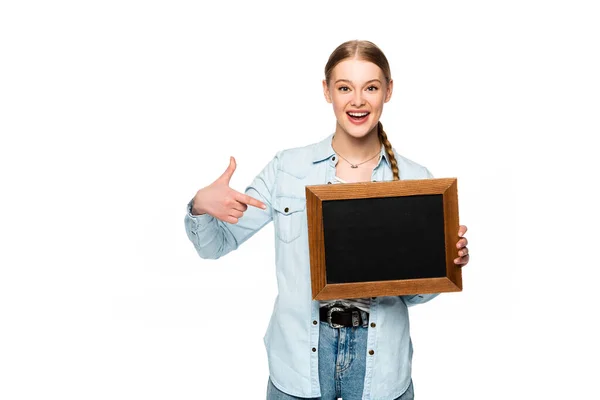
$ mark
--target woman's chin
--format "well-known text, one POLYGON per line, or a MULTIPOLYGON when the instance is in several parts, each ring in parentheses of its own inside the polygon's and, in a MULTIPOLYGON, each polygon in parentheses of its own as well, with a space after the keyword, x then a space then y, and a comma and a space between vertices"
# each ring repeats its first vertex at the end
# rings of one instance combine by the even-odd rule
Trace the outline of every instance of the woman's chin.
POLYGON ((366 127, 346 126, 342 126, 342 131, 347 135, 355 139, 362 139, 368 137, 372 133, 376 134, 377 132, 376 127, 366 127))

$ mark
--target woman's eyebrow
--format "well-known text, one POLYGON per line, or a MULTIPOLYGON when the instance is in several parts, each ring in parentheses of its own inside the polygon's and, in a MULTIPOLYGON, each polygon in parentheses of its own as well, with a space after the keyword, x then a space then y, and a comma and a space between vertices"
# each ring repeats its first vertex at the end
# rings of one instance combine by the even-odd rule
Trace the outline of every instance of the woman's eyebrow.
MULTIPOLYGON (((344 82, 346 82, 352 84, 354 83, 350 80, 346 79, 339 79, 334 83, 344 82)), ((373 79, 366 82, 365 81, 365 85, 370 83, 375 82, 381 83, 382 82, 378 79, 373 79)))

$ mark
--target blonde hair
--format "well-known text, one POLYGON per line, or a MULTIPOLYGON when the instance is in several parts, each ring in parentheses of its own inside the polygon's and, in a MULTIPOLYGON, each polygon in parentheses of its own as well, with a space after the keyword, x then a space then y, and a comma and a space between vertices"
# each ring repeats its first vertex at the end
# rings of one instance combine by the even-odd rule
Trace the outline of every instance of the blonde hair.
MULTIPOLYGON (((342 61, 350 58, 354 58, 374 63, 381 69, 388 84, 391 80, 391 73, 388 61, 383 52, 373 43, 369 41, 359 40, 352 40, 341 44, 332 52, 325 66, 325 76, 326 82, 330 81, 332 72, 336 65, 342 61)), ((399 171, 398 164, 393 151, 392 146, 388 139, 381 122, 378 122, 377 130, 379 138, 385 149, 388 156, 393 174, 393 180, 399 180, 399 171)))

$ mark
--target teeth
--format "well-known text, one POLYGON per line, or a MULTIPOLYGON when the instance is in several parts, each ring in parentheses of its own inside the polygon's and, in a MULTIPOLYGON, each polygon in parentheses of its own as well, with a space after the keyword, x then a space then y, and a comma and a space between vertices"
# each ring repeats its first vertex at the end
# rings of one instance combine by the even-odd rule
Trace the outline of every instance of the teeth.
POLYGON ((367 113, 369 112, 359 113, 355 113, 349 112, 351 113, 347 113, 351 116, 356 117, 363 117, 369 114, 367 113))

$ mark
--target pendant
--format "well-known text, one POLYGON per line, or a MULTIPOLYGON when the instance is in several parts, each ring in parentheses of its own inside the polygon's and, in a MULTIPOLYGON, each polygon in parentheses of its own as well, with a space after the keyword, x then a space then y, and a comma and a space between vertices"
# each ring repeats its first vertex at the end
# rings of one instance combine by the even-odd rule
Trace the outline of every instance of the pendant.
POLYGON ((355 165, 351 164, 351 168, 358 168, 358 165, 355 165))

